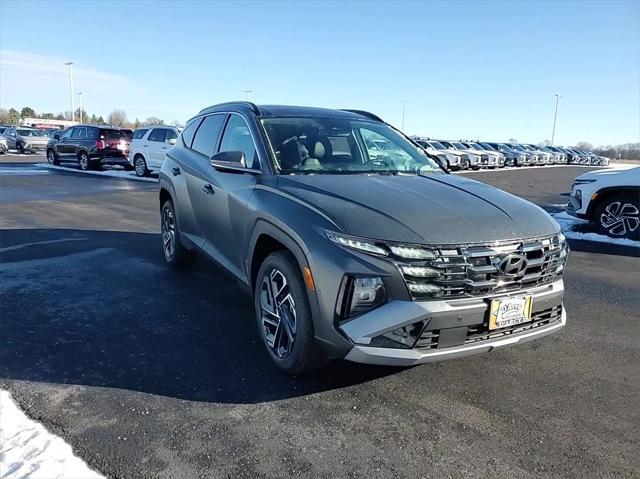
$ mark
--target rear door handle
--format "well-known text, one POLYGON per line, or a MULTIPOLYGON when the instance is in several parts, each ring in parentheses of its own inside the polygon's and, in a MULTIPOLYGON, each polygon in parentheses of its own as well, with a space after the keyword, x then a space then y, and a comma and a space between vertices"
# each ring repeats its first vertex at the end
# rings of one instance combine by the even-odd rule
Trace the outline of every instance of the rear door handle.
POLYGON ((178 167, 174 167, 173 166, 172 171, 173 176, 177 176, 180 175, 181 172, 179 168, 178 167))
POLYGON ((210 196, 215 194, 215 191, 211 184, 204 184, 202 188, 202 191, 206 193, 204 194, 210 195, 210 196))

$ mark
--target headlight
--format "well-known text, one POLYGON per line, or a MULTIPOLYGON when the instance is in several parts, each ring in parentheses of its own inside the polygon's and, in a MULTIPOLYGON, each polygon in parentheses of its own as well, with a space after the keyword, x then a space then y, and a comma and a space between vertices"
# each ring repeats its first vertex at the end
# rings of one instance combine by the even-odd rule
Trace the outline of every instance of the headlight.
POLYGON ((384 284, 380 277, 353 277, 349 276, 343 284, 341 309, 340 314, 342 320, 350 319, 357 316, 374 309, 386 302, 388 298, 384 284))
POLYGON ((437 257, 436 253, 430 250, 423 248, 411 246, 391 245, 389 248, 393 254, 401 258, 408 259, 433 259, 437 257))
POLYGON ((579 178, 574 181, 573 186, 585 184, 593 183, 597 181, 596 179, 579 179, 579 178))
POLYGON ((329 231, 325 231, 327 238, 337 244, 350 248, 361 251, 385 256, 388 255, 387 251, 372 242, 329 231))

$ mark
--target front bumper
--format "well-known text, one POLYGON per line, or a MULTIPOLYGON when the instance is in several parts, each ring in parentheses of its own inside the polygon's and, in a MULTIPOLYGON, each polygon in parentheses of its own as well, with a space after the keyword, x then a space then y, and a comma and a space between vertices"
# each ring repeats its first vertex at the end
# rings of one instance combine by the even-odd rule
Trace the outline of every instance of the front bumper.
POLYGON ((406 366, 488 352, 498 348, 532 340, 559 330, 566 324, 566 315, 562 302, 564 290, 562 279, 552 283, 522 290, 477 298, 431 301, 392 301, 341 326, 342 332, 355 344, 344 359, 361 363, 384 365, 406 366), (547 318, 546 311, 560 312, 554 316, 549 314, 549 320, 536 320, 503 330, 495 330, 487 332, 478 332, 488 321, 490 299, 509 296, 519 296, 524 294, 532 294, 532 317, 547 318), (433 336, 437 332, 439 339, 435 347, 394 348, 371 346, 372 339, 399 328, 412 325, 420 321, 427 321, 422 335, 433 336))

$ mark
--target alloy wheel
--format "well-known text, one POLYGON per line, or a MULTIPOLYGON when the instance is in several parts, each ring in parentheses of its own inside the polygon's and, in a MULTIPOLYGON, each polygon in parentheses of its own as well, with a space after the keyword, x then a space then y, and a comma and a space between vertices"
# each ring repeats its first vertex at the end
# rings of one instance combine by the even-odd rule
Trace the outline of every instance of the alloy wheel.
POLYGON ((176 233, 175 226, 175 221, 173 211, 168 207, 164 207, 162 214, 161 232, 163 244, 163 251, 167 260, 172 260, 175 250, 176 233))
POLYGON ((88 170, 89 168, 89 160, 87 154, 83 152, 83 153, 80 154, 80 158, 79 160, 81 169, 84 170, 88 170))
POLYGON ((295 302, 291 293, 291 287, 285 275, 279 270, 275 268, 262 278, 260 294, 261 319, 263 334, 268 345, 276 356, 281 359, 287 357, 292 351, 296 336, 296 326, 297 328, 295 302))
POLYGON ((144 159, 141 157, 137 157, 135 163, 135 169, 136 175, 141 177, 145 175, 146 171, 146 165, 144 159))
POLYGON ((600 216, 600 221, 603 227, 610 234, 614 236, 624 236, 629 233, 636 231, 640 224, 640 213, 637 207, 630 203, 626 203, 619 201, 615 201, 608 204, 600 216))

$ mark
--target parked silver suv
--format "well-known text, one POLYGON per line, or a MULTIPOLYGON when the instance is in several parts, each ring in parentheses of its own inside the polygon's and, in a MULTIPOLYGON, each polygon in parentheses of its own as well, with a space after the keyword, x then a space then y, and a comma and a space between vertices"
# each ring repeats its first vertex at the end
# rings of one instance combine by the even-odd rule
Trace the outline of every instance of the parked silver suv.
POLYGON ((542 209, 522 199, 462 176, 450 175, 400 132, 368 112, 280 106, 259 106, 244 102, 217 105, 203 110, 188 122, 174 147, 168 151, 159 175, 162 247, 167 264, 176 267, 189 265, 196 251, 216 261, 253 295, 258 333, 272 361, 283 370, 295 374, 318 367, 328 359, 339 358, 366 363, 404 366, 474 354, 527 341, 559 330, 565 323, 562 274, 569 250, 557 223, 542 209))

